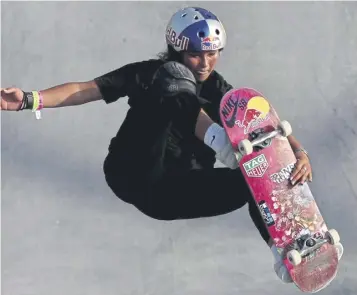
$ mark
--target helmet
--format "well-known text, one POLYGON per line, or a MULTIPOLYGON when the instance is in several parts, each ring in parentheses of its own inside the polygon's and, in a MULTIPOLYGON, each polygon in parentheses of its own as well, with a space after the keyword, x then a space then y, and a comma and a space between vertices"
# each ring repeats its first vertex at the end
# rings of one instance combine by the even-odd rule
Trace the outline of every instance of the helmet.
POLYGON ((211 12, 205 9, 197 7, 187 7, 176 12, 171 18, 166 29, 166 43, 178 52, 183 51, 194 51, 198 52, 202 51, 223 49, 226 44, 226 33, 223 25, 219 19, 211 12))

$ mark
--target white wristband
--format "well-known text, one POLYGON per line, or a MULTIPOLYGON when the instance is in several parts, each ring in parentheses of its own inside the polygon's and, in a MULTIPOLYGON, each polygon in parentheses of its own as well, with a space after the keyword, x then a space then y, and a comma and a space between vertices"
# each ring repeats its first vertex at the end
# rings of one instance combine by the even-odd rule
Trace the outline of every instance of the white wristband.
POLYGON ((223 128, 219 125, 217 123, 213 123, 207 130, 204 137, 204 143, 210 147, 217 153, 222 150, 222 149, 227 143, 227 137, 224 128, 223 128))

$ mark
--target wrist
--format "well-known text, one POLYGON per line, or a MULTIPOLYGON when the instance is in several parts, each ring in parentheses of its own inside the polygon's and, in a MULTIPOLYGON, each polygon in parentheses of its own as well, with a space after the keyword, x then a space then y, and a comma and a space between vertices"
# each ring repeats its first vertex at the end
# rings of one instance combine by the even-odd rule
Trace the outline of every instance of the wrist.
POLYGON ((305 148, 301 147, 293 149, 295 155, 299 154, 303 154, 307 156, 308 158, 309 156, 309 155, 305 148))
POLYGON ((214 123, 209 126, 209 127, 206 132, 204 138, 204 142, 206 145, 210 147, 217 153, 221 151, 223 147, 227 144, 227 136, 226 136, 224 128, 219 125, 220 124, 214 123))
POLYGON ((43 107, 43 99, 42 95, 39 91, 35 91, 27 92, 23 91, 23 98, 22 103, 19 109, 20 110, 28 109, 31 110, 36 113, 36 118, 39 120, 41 116, 40 111, 43 107))

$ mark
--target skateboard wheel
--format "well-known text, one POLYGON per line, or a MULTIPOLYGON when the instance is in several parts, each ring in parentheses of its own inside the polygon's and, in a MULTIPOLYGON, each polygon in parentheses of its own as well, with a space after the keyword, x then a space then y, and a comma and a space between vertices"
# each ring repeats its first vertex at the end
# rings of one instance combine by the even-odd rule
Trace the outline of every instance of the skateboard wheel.
POLYGON ((289 122, 285 120, 284 120, 279 123, 279 129, 281 130, 281 134, 285 137, 286 137, 292 134, 292 128, 289 122))
POLYGON ((299 265, 300 264, 302 259, 300 253, 296 250, 292 250, 287 253, 287 257, 290 263, 294 265, 295 266, 299 265))
POLYGON ((330 244, 334 245, 339 243, 340 239, 338 232, 334 229, 331 229, 326 232, 326 236, 330 243, 330 244))
POLYGON ((245 139, 240 142, 238 147, 239 151, 243 156, 251 154, 253 151, 253 146, 251 142, 247 139, 245 139))

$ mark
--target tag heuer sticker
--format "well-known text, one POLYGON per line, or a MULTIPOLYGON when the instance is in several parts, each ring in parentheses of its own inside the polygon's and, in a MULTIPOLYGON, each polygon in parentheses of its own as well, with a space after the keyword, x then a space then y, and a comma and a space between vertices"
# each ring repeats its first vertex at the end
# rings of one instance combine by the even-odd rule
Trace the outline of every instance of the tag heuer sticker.
POLYGON ((258 156, 243 164, 244 169, 249 177, 262 177, 264 174, 268 167, 268 163, 264 155, 264 154, 258 156))

